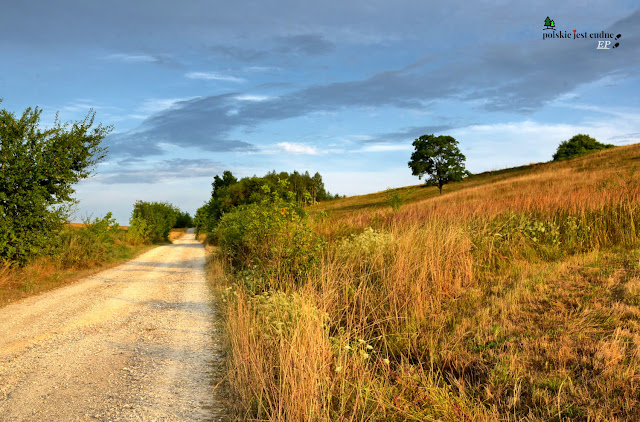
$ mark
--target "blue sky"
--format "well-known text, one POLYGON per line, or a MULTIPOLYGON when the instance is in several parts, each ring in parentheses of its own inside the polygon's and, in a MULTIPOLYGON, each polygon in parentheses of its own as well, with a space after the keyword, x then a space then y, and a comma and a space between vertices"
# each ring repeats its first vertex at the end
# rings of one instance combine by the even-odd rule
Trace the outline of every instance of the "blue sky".
POLYGON ((621 145, 640 142, 640 8, 637 1, 578 1, 554 2, 367 0, 310 2, 298 0, 225 1, 94 1, 80 0, 3 2, 0 17, 0 106, 18 114, 27 107, 40 106, 43 126, 51 125, 57 111, 62 121, 80 120, 93 107, 97 121, 115 128, 104 144, 110 148, 108 158, 96 168, 95 175, 77 185, 77 222, 85 215, 101 216, 111 210, 122 225, 127 223, 135 200, 168 201, 192 213, 208 198, 213 176, 229 169, 238 177, 261 175, 271 170, 320 172, 330 192, 351 195, 420 183, 407 166, 414 138, 429 133, 455 136, 467 158, 467 169, 477 172, 549 160, 559 143, 578 133, 588 133, 599 141, 621 145), (587 33, 586 39, 542 39, 545 17, 555 20, 556 32, 587 33), (618 49, 596 49, 598 41, 587 36, 601 31, 621 35, 618 49))

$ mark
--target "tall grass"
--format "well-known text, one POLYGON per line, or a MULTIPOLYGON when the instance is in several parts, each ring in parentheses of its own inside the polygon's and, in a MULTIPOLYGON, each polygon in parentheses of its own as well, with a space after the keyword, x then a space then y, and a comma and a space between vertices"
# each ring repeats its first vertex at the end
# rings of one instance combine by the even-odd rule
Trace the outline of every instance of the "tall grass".
POLYGON ((361 209, 353 198, 318 208, 314 229, 328 240, 320 268, 294 289, 272 283, 269 291, 253 292, 231 278, 223 287, 231 357, 229 375, 242 418, 262 420, 382 421, 429 420, 635 420, 640 417, 640 278, 640 187, 633 166, 640 147, 633 146, 611 150, 567 162, 532 166, 522 170, 480 176, 455 186, 443 197, 432 196, 427 189, 392 213, 383 195, 361 198, 361 209))

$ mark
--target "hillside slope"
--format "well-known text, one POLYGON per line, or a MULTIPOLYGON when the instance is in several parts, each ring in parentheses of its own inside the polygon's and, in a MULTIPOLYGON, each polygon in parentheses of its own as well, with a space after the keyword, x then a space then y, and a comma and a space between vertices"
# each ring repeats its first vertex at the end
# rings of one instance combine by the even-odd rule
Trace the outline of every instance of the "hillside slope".
POLYGON ((290 280, 270 280, 265 284, 255 282, 251 273, 238 274, 226 291, 226 316, 230 339, 231 383, 240 398, 242 412, 267 420, 541 420, 637 420, 640 416, 640 307, 640 174, 634 171, 640 160, 640 145, 630 145, 563 162, 538 164, 477 175, 463 182, 446 186, 442 197, 435 188, 414 186, 400 189, 407 202, 394 212, 386 202, 386 191, 323 203, 310 208, 312 227, 328 241, 320 265, 305 281, 292 285, 290 280), (259 285, 271 286, 266 292, 255 288, 259 285))

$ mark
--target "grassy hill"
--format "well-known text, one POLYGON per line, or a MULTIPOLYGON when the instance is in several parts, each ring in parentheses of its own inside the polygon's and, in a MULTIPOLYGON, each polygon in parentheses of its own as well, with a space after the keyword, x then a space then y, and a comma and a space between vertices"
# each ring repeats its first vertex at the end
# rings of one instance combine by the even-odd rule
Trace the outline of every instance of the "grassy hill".
POLYGON ((537 164, 476 175, 460 183, 447 185, 441 197, 435 187, 413 186, 397 190, 406 201, 396 212, 387 204, 388 191, 318 204, 309 208, 313 228, 328 241, 320 266, 301 284, 286 283, 256 295, 241 276, 227 280, 224 311, 228 329, 231 367, 229 379, 245 415, 263 420, 369 420, 373 421, 440 420, 638 420, 640 412, 640 176, 635 170, 640 161, 640 145, 629 145, 562 162, 537 164))

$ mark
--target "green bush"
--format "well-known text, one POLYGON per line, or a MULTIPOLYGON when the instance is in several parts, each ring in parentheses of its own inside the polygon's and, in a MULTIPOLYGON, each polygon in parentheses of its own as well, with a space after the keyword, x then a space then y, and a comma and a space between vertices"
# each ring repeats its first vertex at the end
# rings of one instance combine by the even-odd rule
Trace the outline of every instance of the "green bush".
POLYGON ((0 262, 24 264, 33 257, 50 253, 63 224, 69 216, 70 207, 73 203, 74 184, 89 176, 93 167, 105 157, 106 151, 99 144, 112 128, 99 126, 92 128, 95 114, 89 113, 84 120, 70 124, 62 124, 56 120, 52 128, 41 130, 39 122, 42 110, 28 108, 19 119, 5 109, 0 110, 0 262))
POLYGON ((104 218, 96 218, 92 221, 88 218, 84 220, 85 226, 80 228, 69 227, 64 229, 61 233, 59 247, 55 258, 65 267, 85 268, 114 260, 117 255, 117 249, 120 245, 117 244, 117 239, 121 236, 121 231, 111 213, 107 213, 104 218))
POLYGON ((130 224, 127 233, 126 237, 129 244, 134 245, 139 245, 149 243, 152 241, 153 236, 148 224, 146 220, 141 217, 135 216, 130 220, 130 224))
POLYGON ((128 237, 129 242, 135 244, 141 244, 154 242, 167 241, 170 230, 176 225, 180 211, 175 207, 169 203, 165 203, 137 201, 134 205, 134 208, 130 222, 128 237))
POLYGON ((567 141, 563 141, 558 147, 556 152, 553 156, 553 161, 558 161, 572 158, 599 151, 605 149, 613 148, 615 145, 607 144, 603 144, 586 134, 577 134, 567 141))
POLYGON ((276 195, 271 195, 270 189, 265 185, 264 190, 268 197, 260 202, 239 207, 223 215, 214 233, 223 255, 244 277, 251 290, 260 291, 301 282, 319 262, 321 249, 325 243, 308 225, 307 217, 299 211, 291 200, 285 200, 276 195))

